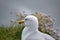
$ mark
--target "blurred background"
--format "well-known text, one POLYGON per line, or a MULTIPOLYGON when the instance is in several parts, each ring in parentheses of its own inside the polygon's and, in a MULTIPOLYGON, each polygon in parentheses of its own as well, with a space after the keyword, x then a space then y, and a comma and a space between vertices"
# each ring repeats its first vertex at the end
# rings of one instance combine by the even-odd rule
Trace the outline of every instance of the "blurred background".
POLYGON ((55 38, 56 40, 60 40, 60 28, 59 27, 60 27, 60 0, 0 0, 0 40, 21 40, 21 33, 22 33, 22 31, 25 26, 24 24, 23 25, 20 25, 17 22, 19 20, 20 17, 22 20, 26 16, 25 14, 31 14, 35 16, 38 18, 38 21, 39 21, 39 28, 37 29, 42 32, 51 35, 52 37, 55 38), (55 19, 55 21, 52 20, 55 19), (35 13, 34 15, 33 13, 35 13), (42 19, 41 21, 40 19, 42 19), (44 22, 45 24, 43 24, 44 22), (24 15, 21 15, 24 14, 24 15), (45 16, 48 15, 48 16, 45 16), (47 14, 45 15, 45 14, 47 14), (45 17, 47 17, 45 18, 45 17), (45 21, 45 20, 47 20, 45 21), (46 23, 46 22, 48 22, 46 23), (36 13, 37 13, 37 14, 36 13), (44 14, 43 14, 44 13, 44 14), (46 19, 47 18, 47 19, 46 19), (42 21, 42 22, 41 22, 42 21))
POLYGON ((58 26, 59 28, 60 24, 60 0, 0 0, 0 26, 1 24, 5 25, 9 25, 10 24, 10 20, 13 19, 17 19, 16 16, 16 12, 20 12, 24 11, 28 14, 39 11, 40 12, 46 13, 46 14, 56 18, 56 20, 54 26, 58 26))

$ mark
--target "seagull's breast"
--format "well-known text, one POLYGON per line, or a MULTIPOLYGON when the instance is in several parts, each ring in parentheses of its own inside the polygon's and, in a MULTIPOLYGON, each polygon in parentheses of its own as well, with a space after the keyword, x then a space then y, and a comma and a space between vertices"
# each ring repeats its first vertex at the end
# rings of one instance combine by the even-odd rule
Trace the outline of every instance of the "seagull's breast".
POLYGON ((38 32, 32 32, 34 31, 31 32, 27 29, 29 28, 25 28, 23 31, 22 36, 22 40, 45 40, 43 36, 38 32))
POLYGON ((43 36, 36 32, 32 33, 31 34, 27 36, 26 40, 45 40, 43 36))

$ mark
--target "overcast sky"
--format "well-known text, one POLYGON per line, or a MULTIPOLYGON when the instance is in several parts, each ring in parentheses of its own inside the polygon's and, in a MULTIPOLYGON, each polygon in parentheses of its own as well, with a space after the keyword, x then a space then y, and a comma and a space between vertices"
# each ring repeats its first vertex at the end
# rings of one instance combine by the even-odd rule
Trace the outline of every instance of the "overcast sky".
POLYGON ((26 13, 29 13, 38 11, 43 12, 49 15, 51 15, 51 16, 56 18, 55 26, 60 26, 60 0, 0 0, 0 24, 8 25, 11 19, 16 19, 16 18, 15 14, 16 16, 15 12, 26 11, 26 13), (13 12, 12 13, 12 14, 9 13, 13 12))

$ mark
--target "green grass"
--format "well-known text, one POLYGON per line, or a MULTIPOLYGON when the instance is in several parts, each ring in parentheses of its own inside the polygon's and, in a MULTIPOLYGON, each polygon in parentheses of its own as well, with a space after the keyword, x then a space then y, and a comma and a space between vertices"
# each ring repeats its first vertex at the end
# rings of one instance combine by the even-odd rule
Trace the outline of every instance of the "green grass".
MULTIPOLYGON (((25 26, 23 25, 18 25, 14 26, 10 26, 4 27, 6 26, 0 26, 0 40, 21 40, 22 31, 25 26)), ((45 32, 40 29, 42 28, 38 28, 40 32, 41 31, 42 32, 50 35, 49 32, 45 32)))
POLYGON ((6 27, 0 26, 0 40, 21 40, 21 34, 24 27, 23 25, 22 28, 19 24, 17 27, 15 26, 16 27, 12 26, 6 27))

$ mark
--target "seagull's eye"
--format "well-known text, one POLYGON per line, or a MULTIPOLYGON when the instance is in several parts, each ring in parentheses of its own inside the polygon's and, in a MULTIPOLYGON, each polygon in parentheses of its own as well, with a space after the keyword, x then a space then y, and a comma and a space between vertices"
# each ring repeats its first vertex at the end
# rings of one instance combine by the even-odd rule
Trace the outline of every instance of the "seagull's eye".
POLYGON ((24 19, 27 20, 29 19, 24 19))

